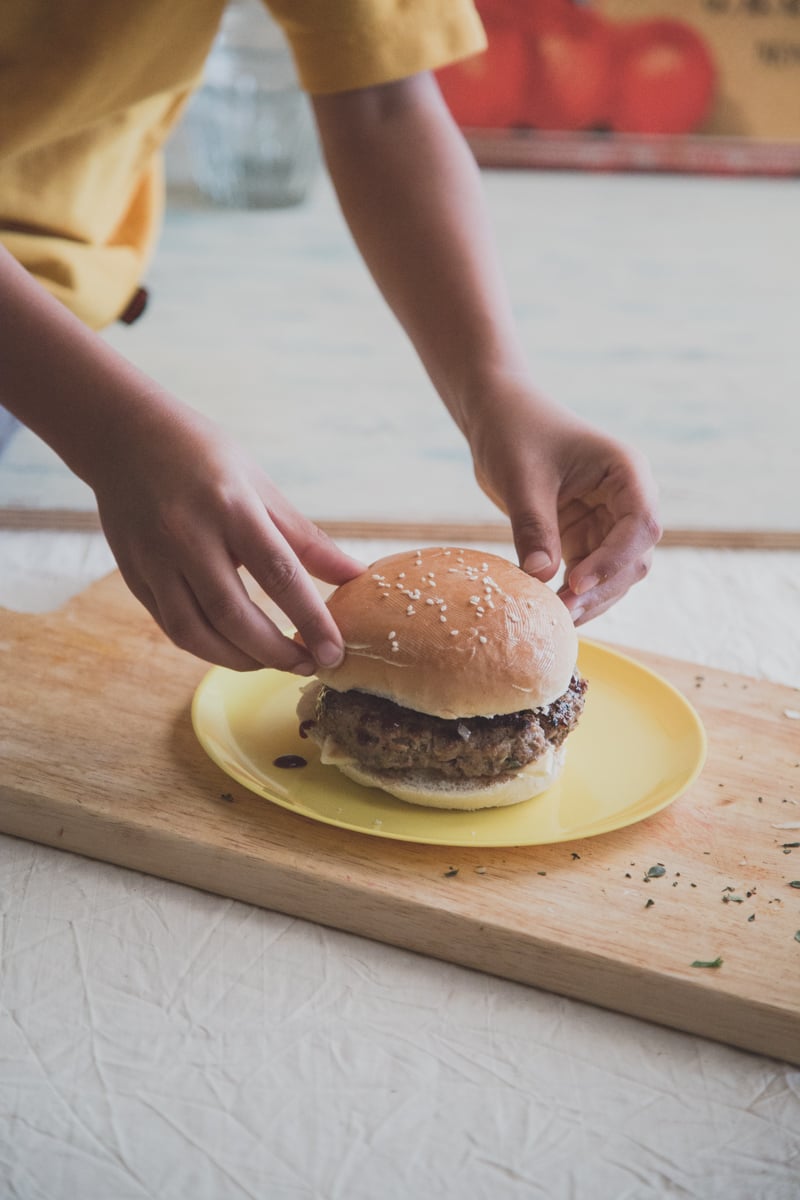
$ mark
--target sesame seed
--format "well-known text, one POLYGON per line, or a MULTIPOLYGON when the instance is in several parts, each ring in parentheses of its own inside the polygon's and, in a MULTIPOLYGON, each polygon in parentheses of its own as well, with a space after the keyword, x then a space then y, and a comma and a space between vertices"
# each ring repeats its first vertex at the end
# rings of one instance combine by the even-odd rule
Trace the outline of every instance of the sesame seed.
POLYGON ((443 615, 441 615, 439 619, 441 620, 439 621, 445 623, 447 622, 447 618, 443 615))
POLYGON ((459 634, 460 631, 457 629, 451 629, 450 634, 452 635, 450 636, 455 636, 459 634))
POLYGON ((396 631, 392 630, 388 635, 388 640, 393 641, 396 637, 396 631))
POLYGON ((469 603, 474 606, 480 604, 480 596, 474 595, 469 598, 469 603))
POLYGON ((401 572, 397 575, 398 579, 404 579, 405 577, 405 572, 401 572))
POLYGON ((399 645, 397 642, 393 642, 391 646, 391 651, 394 652, 398 652, 399 650, 399 645))
POLYGON ((480 644, 485 644, 487 643, 487 639, 484 635, 479 635, 479 639, 480 644))
POLYGON ((409 615, 413 615, 415 612, 413 605, 409 604, 406 609, 406 614, 409 615))
POLYGON ((433 598, 429 597, 425 600, 426 605, 431 605, 431 607, 434 603, 434 602, 433 598))

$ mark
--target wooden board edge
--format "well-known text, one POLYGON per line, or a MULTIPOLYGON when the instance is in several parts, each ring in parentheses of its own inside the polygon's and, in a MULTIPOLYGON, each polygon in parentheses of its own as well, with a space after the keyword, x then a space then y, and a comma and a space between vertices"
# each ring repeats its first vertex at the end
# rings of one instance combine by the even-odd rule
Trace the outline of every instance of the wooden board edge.
MULTIPOLYGON (((502 520, 478 522, 365 520, 321 518, 315 522, 334 540, 398 540, 457 544, 473 542, 484 543, 511 543, 513 539, 510 523, 502 520)), ((800 550, 800 529, 737 529, 672 527, 665 530, 660 546, 705 549, 758 550, 800 550)), ((91 510, 10 507, 0 508, 0 531, 98 532, 101 527, 98 512, 91 510)))
POLYGON ((0 832, 277 912, 456 965, 563 996, 692 1035, 800 1066, 800 1010, 791 1012, 716 988, 706 972, 692 979, 677 973, 669 977, 586 951, 569 951, 531 933, 524 937, 483 925, 477 938, 474 921, 465 915, 375 891, 365 905, 363 890, 339 880, 336 902, 332 904, 328 883, 310 868, 306 873, 230 854, 218 846, 202 846, 177 836, 154 838, 133 823, 122 829, 90 814, 76 824, 73 811, 69 835, 56 806, 44 810, 39 798, 0 788, 0 832), (31 805, 38 809, 35 838, 31 838, 31 805))

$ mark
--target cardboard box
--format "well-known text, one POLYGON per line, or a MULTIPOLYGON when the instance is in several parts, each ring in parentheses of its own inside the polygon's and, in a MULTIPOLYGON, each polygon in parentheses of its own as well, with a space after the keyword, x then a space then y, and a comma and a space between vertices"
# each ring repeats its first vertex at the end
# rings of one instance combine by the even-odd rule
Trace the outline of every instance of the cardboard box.
POLYGON ((438 72, 443 93, 479 159, 485 165, 577 167, 601 169, 657 169, 786 175, 800 173, 800 0, 595 0, 582 4, 572 0, 476 0, 490 41, 486 53, 438 72))

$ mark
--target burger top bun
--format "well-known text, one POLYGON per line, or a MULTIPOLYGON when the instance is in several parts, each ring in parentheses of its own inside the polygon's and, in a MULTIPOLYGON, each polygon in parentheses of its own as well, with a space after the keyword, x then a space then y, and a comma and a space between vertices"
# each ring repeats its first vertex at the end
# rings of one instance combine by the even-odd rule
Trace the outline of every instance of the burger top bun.
POLYGON ((327 604, 342 634, 346 650, 344 661, 337 669, 320 668, 316 674, 325 684, 339 691, 356 689, 392 700, 399 705, 443 718, 498 715, 548 705, 567 690, 577 659, 577 635, 567 609, 551 589, 504 558, 472 549, 439 547, 398 553, 376 561, 364 574, 338 587, 327 604))

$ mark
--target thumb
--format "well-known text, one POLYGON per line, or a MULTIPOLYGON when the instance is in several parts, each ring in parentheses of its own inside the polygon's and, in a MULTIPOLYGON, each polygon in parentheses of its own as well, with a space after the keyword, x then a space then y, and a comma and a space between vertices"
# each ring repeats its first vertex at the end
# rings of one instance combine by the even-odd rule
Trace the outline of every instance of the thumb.
POLYGON ((551 511, 525 509, 527 510, 509 512, 519 564, 524 572, 544 582, 549 581, 558 571, 561 560, 561 545, 555 508, 551 511))

